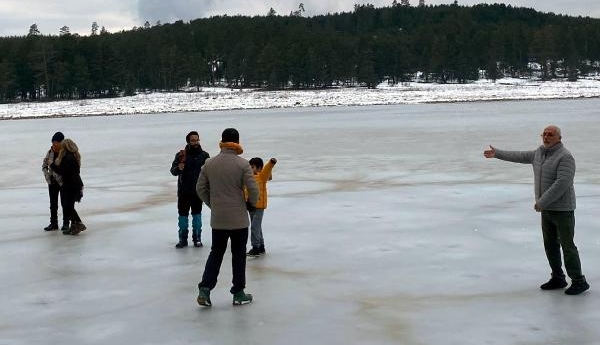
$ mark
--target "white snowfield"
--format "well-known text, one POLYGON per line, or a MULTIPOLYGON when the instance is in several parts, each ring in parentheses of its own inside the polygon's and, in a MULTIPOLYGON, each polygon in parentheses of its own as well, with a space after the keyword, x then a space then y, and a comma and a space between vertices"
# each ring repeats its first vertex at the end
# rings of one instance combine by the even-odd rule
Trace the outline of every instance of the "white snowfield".
POLYGON ((1 122, 0 230, 0 345, 178 345, 182 344, 331 345, 598 345, 600 341, 600 220, 600 151, 598 147, 600 99, 448 103, 350 107, 302 108, 86 117, 61 117, 1 122), (174 249, 177 238, 176 178, 168 172, 175 154, 185 145, 184 136, 191 130, 199 130, 202 147, 214 157, 223 128, 238 127, 245 157, 279 158, 269 185, 269 206, 262 221, 267 255, 247 262, 247 291, 255 295, 253 304, 237 307, 231 305, 231 254, 225 254, 217 286, 212 292, 212 308, 203 308, 196 304, 197 288, 211 244, 210 209, 203 208, 203 248, 174 249), (550 271, 544 254, 539 214, 534 211, 532 167, 482 157, 488 143, 504 149, 528 150, 540 146, 540 132, 550 122, 562 127, 565 145, 576 157, 576 241, 591 289, 580 296, 566 296, 563 291, 540 291, 539 285, 548 280, 550 271), (75 140, 81 150, 85 195, 77 208, 88 229, 76 237, 41 230, 49 221, 48 194, 40 165, 56 130, 75 140))
POLYGON ((218 88, 204 88, 197 92, 163 93, 141 93, 134 96, 104 99, 6 104, 0 104, 0 119, 11 119, 58 116, 78 116, 157 113, 172 112, 191 112, 220 110, 307 107, 408 104, 446 102, 509 100, 558 99, 600 97, 600 80, 592 79, 581 79, 577 82, 557 81, 541 82, 529 79, 502 78, 494 82, 484 80, 467 84, 439 84, 410 82, 406 84, 390 86, 386 83, 380 84, 376 89, 356 88, 335 88, 324 90, 302 91, 261 91, 218 88))

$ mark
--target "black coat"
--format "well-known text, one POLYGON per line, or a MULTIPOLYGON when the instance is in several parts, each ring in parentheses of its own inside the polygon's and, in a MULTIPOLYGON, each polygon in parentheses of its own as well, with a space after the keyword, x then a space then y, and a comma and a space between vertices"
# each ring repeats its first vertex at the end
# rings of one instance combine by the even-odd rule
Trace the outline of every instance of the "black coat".
POLYGON ((201 169, 205 162, 210 157, 207 152, 203 151, 201 147, 193 148, 187 145, 184 151, 182 150, 176 154, 170 170, 172 175, 178 176, 178 196, 186 194, 188 195, 196 193, 196 185, 201 169), (184 162, 184 170, 179 170, 178 166, 180 162, 184 162))
POLYGON ((51 165, 51 169, 62 176, 62 182, 61 193, 67 193, 77 201, 80 201, 82 196, 83 183, 80 174, 80 167, 73 153, 67 151, 61 161, 61 165, 56 165, 55 161, 51 165))

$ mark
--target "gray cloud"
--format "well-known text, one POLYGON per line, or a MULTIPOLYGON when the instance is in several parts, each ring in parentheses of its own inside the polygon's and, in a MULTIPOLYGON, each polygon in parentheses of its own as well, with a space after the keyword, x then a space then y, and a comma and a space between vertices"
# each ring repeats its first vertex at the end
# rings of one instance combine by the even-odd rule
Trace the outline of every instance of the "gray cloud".
MULTIPOLYGON (((267 1, 247 0, 179 0, 164 1, 158 0, 139 0, 138 5, 139 17, 145 20, 169 22, 181 19, 185 21, 196 18, 227 14, 232 15, 265 15, 271 7, 279 14, 284 15, 298 8, 299 3, 303 3, 306 10, 306 15, 313 15, 329 13, 352 11, 355 3, 371 3, 378 7, 391 5, 393 0, 350 1, 344 0, 276 0, 267 1)), ((533 8, 540 11, 572 15, 590 16, 600 18, 600 7, 596 4, 598 0, 580 0, 576 1, 558 0, 512 0, 505 3, 517 7, 533 8)), ((454 0, 426 0, 426 4, 434 5, 439 4, 449 4, 454 0)), ((458 0, 459 5, 473 5, 483 2, 480 0, 458 0)), ((416 5, 419 0, 411 0, 411 5, 416 5)), ((498 1, 487 1, 487 3, 494 3, 498 1)))
POLYGON ((2 6, 0 13, 0 35, 26 35, 31 24, 36 23, 42 34, 58 34, 60 26, 68 26, 72 33, 89 34, 91 30, 91 25, 95 20, 100 26, 104 26, 111 31, 117 31, 123 29, 129 29, 135 25, 139 25, 134 7, 130 5, 131 0, 90 0, 86 1, 72 0, 62 0, 58 2, 42 0, 31 0, 27 1, 13 0, 2 0, 2 6))
MULTIPOLYGON (((59 28, 65 25, 70 27, 72 33, 89 34, 92 21, 96 21, 100 26, 104 26, 111 32, 130 29, 134 26, 141 26, 146 20, 153 24, 159 20, 164 23, 179 20, 188 21, 192 19, 217 15, 265 15, 271 7, 284 16, 297 9, 302 1, 308 16, 329 13, 352 11, 355 3, 371 3, 378 7, 391 5, 393 0, 352 1, 348 0, 269 0, 265 1, 251 0, 89 0, 61 0, 57 1, 39 0, 0 0, 3 4, 0 8, 0 36, 27 34, 30 25, 36 22, 43 34, 58 34, 59 28)), ((600 18, 600 7, 597 0, 506 0, 505 3, 517 7, 533 8, 539 11, 600 18)), ((451 4, 454 0, 425 0, 427 5, 451 4)), ((481 0, 458 0, 459 5, 468 6, 483 2, 481 0)), ((419 0, 410 0, 412 5, 416 5, 419 0)), ((493 3, 500 1, 490 0, 484 2, 493 3)))

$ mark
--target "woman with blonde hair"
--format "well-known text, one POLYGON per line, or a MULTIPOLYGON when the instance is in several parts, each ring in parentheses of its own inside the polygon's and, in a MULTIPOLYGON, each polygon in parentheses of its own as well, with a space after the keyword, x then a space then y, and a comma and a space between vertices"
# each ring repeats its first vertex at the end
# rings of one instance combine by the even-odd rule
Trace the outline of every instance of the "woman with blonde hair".
POLYGON ((65 219, 71 221, 71 227, 67 230, 63 230, 63 234, 67 234, 76 235, 87 228, 82 222, 75 208, 75 202, 80 202, 83 195, 83 183, 80 176, 81 158, 77 145, 70 139, 64 139, 61 144, 61 148, 57 159, 52 163, 51 168, 62 176, 61 197, 61 202, 64 209, 65 219))

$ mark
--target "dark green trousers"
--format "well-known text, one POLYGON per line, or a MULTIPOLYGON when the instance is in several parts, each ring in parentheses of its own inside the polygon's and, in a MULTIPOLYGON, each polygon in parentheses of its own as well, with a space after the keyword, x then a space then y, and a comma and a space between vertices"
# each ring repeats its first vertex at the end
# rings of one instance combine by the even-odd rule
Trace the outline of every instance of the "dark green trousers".
POLYGON ((574 243, 574 234, 575 222, 574 211, 555 211, 543 210, 541 216, 542 228, 545 252, 554 276, 565 276, 562 270, 561 253, 561 246, 563 254, 565 266, 568 276, 573 280, 582 279, 581 265, 578 250, 574 243))

